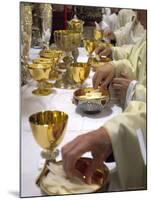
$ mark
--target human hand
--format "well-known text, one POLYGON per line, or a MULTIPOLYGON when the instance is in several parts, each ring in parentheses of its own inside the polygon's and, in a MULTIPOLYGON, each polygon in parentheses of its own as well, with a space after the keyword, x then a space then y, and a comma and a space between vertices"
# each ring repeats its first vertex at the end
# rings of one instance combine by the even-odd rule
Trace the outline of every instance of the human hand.
POLYGON ((111 57, 112 55, 112 50, 108 45, 102 44, 96 48, 95 51, 95 52, 99 57, 101 60, 101 57, 107 56, 105 57, 111 57))
POLYGON ((133 79, 130 79, 126 73, 121 73, 121 77, 117 78, 114 78, 112 83, 113 87, 115 90, 118 97, 120 97, 125 96, 129 85, 132 80, 133 79))
POLYGON ((96 90, 98 87, 99 86, 106 88, 107 88, 108 84, 109 85, 113 78, 115 74, 115 69, 113 65, 109 63, 107 63, 102 66, 100 68, 94 75, 92 80, 93 84, 93 86, 96 90))
POLYGON ((90 132, 86 134, 81 135, 77 137, 73 140, 64 146, 62 149, 63 167, 66 173, 69 178, 73 176, 82 176, 75 168, 76 163, 79 158, 85 153, 87 152, 91 152, 93 159, 91 165, 86 169, 85 174, 86 180, 85 178, 86 183, 91 184, 92 182, 92 176, 98 166, 100 166, 107 158, 111 153, 112 151, 111 142, 107 132, 104 128, 100 128, 98 129, 90 132))
POLYGON ((106 32, 105 30, 103 34, 104 38, 106 38, 110 40, 115 40, 116 38, 114 32, 113 32, 110 30, 106 30, 106 32))

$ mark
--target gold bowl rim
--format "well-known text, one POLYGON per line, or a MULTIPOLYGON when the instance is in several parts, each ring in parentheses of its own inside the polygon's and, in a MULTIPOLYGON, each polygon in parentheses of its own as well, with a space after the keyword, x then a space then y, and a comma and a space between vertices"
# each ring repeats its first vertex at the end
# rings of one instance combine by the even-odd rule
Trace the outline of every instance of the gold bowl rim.
POLYGON ((62 121, 67 121, 69 117, 68 114, 62 111, 54 110, 44 110, 46 111, 42 111, 34 113, 29 116, 29 122, 32 124, 42 126, 48 126, 53 123, 51 121, 48 123, 43 123, 41 124, 33 121, 34 117, 35 117, 41 114, 48 113, 55 113, 56 112, 61 114, 62 113, 63 113, 65 117, 64 118, 62 121))
POLYGON ((28 69, 33 69, 31 70, 40 69, 47 69, 51 68, 50 63, 49 64, 47 63, 48 64, 42 63, 33 63, 28 65, 28 69))
MULTIPOLYGON (((91 90, 91 91, 95 90, 95 89, 91 87, 88 87, 84 88, 80 88, 74 91, 73 96, 76 100, 81 101, 81 99, 78 97, 82 95, 79 95, 80 92, 84 92, 87 93, 83 90, 89 90, 87 91, 91 90)), ((101 92, 104 92, 106 94, 104 98, 102 98, 102 100, 104 100, 108 98, 109 98, 110 94, 109 95, 109 90, 101 88, 99 88, 97 89, 101 92)), ((100 99, 101 100, 101 98, 85 99, 87 98, 83 99, 84 101, 88 101, 99 100, 100 99)))

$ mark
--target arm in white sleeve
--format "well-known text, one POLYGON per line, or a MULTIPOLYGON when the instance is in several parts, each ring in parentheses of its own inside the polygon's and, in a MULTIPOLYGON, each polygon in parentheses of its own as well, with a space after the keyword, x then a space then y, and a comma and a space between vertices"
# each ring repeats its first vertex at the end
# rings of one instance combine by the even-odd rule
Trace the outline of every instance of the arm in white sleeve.
POLYGON ((117 169, 120 182, 122 190, 133 189, 145 189, 146 187, 146 167, 143 160, 138 139, 137 136, 137 132, 136 132, 139 128, 142 131, 144 140, 146 143, 146 104, 143 102, 136 101, 132 101, 128 106, 124 112, 113 118, 106 123, 102 126, 106 129, 110 137, 112 145, 113 152, 117 166, 117 169))

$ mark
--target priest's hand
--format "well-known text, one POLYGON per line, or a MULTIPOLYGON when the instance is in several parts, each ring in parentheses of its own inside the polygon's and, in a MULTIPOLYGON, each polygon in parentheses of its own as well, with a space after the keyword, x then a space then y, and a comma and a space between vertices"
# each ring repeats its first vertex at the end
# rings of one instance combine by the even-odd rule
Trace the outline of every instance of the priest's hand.
POLYGON ((106 88, 107 88, 107 87, 111 82, 115 74, 115 68, 112 64, 108 63, 104 64, 106 65, 101 66, 99 70, 95 73, 92 80, 93 84, 93 86, 96 90, 98 87, 99 86, 106 88))
POLYGON ((91 184, 92 182, 92 176, 98 166, 100 166, 108 157, 111 154, 112 150, 111 142, 107 132, 104 128, 100 128, 96 130, 88 133, 87 134, 83 134, 77 137, 73 140, 64 146, 62 149, 63 166, 65 171, 67 175, 67 177, 71 178, 73 176, 82 176, 82 174, 75 169, 76 162, 83 154, 87 152, 91 152, 93 158, 92 163, 86 170, 85 173, 86 180, 85 178, 86 183, 91 184))
POLYGON ((112 49, 107 45, 101 44, 103 45, 101 45, 95 49, 95 52, 99 57, 101 60, 101 57, 107 56, 105 57, 111 57, 112 55, 112 49))
POLYGON ((133 79, 130 79, 126 73, 121 73, 121 77, 117 78, 114 78, 112 83, 113 87, 116 91, 117 96, 121 97, 126 96, 127 90, 129 85, 132 80, 133 79))
POLYGON ((103 35, 105 39, 106 38, 110 40, 116 40, 116 38, 114 32, 113 32, 109 30, 105 31, 104 31, 103 35))

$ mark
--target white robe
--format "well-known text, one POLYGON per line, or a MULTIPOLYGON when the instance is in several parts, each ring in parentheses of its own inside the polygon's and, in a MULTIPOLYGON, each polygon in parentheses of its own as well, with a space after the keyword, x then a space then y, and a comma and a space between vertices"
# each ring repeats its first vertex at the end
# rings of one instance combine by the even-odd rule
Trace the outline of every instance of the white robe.
POLYGON ((102 24, 106 24, 106 30, 110 30, 115 33, 114 34, 116 39, 116 46, 121 46, 125 44, 134 44, 138 42, 143 36, 146 31, 137 19, 137 13, 130 9, 122 9, 118 12, 120 13, 117 15, 114 13, 110 15, 103 15, 103 20, 102 24))
POLYGON ((125 190, 146 189, 146 166, 143 159, 140 146, 137 135, 137 130, 140 129, 143 135, 143 141, 146 146, 146 39, 145 37, 139 42, 133 46, 127 46, 127 48, 114 47, 114 52, 113 54, 116 59, 121 58, 121 60, 117 60, 112 62, 116 68, 116 76, 119 76, 120 72, 126 70, 130 76, 136 79, 140 82, 136 85, 134 93, 133 98, 128 105, 124 111, 124 112, 105 123, 103 127, 108 131, 112 144, 113 153, 116 161, 117 167, 118 178, 120 182, 120 189, 125 190))

